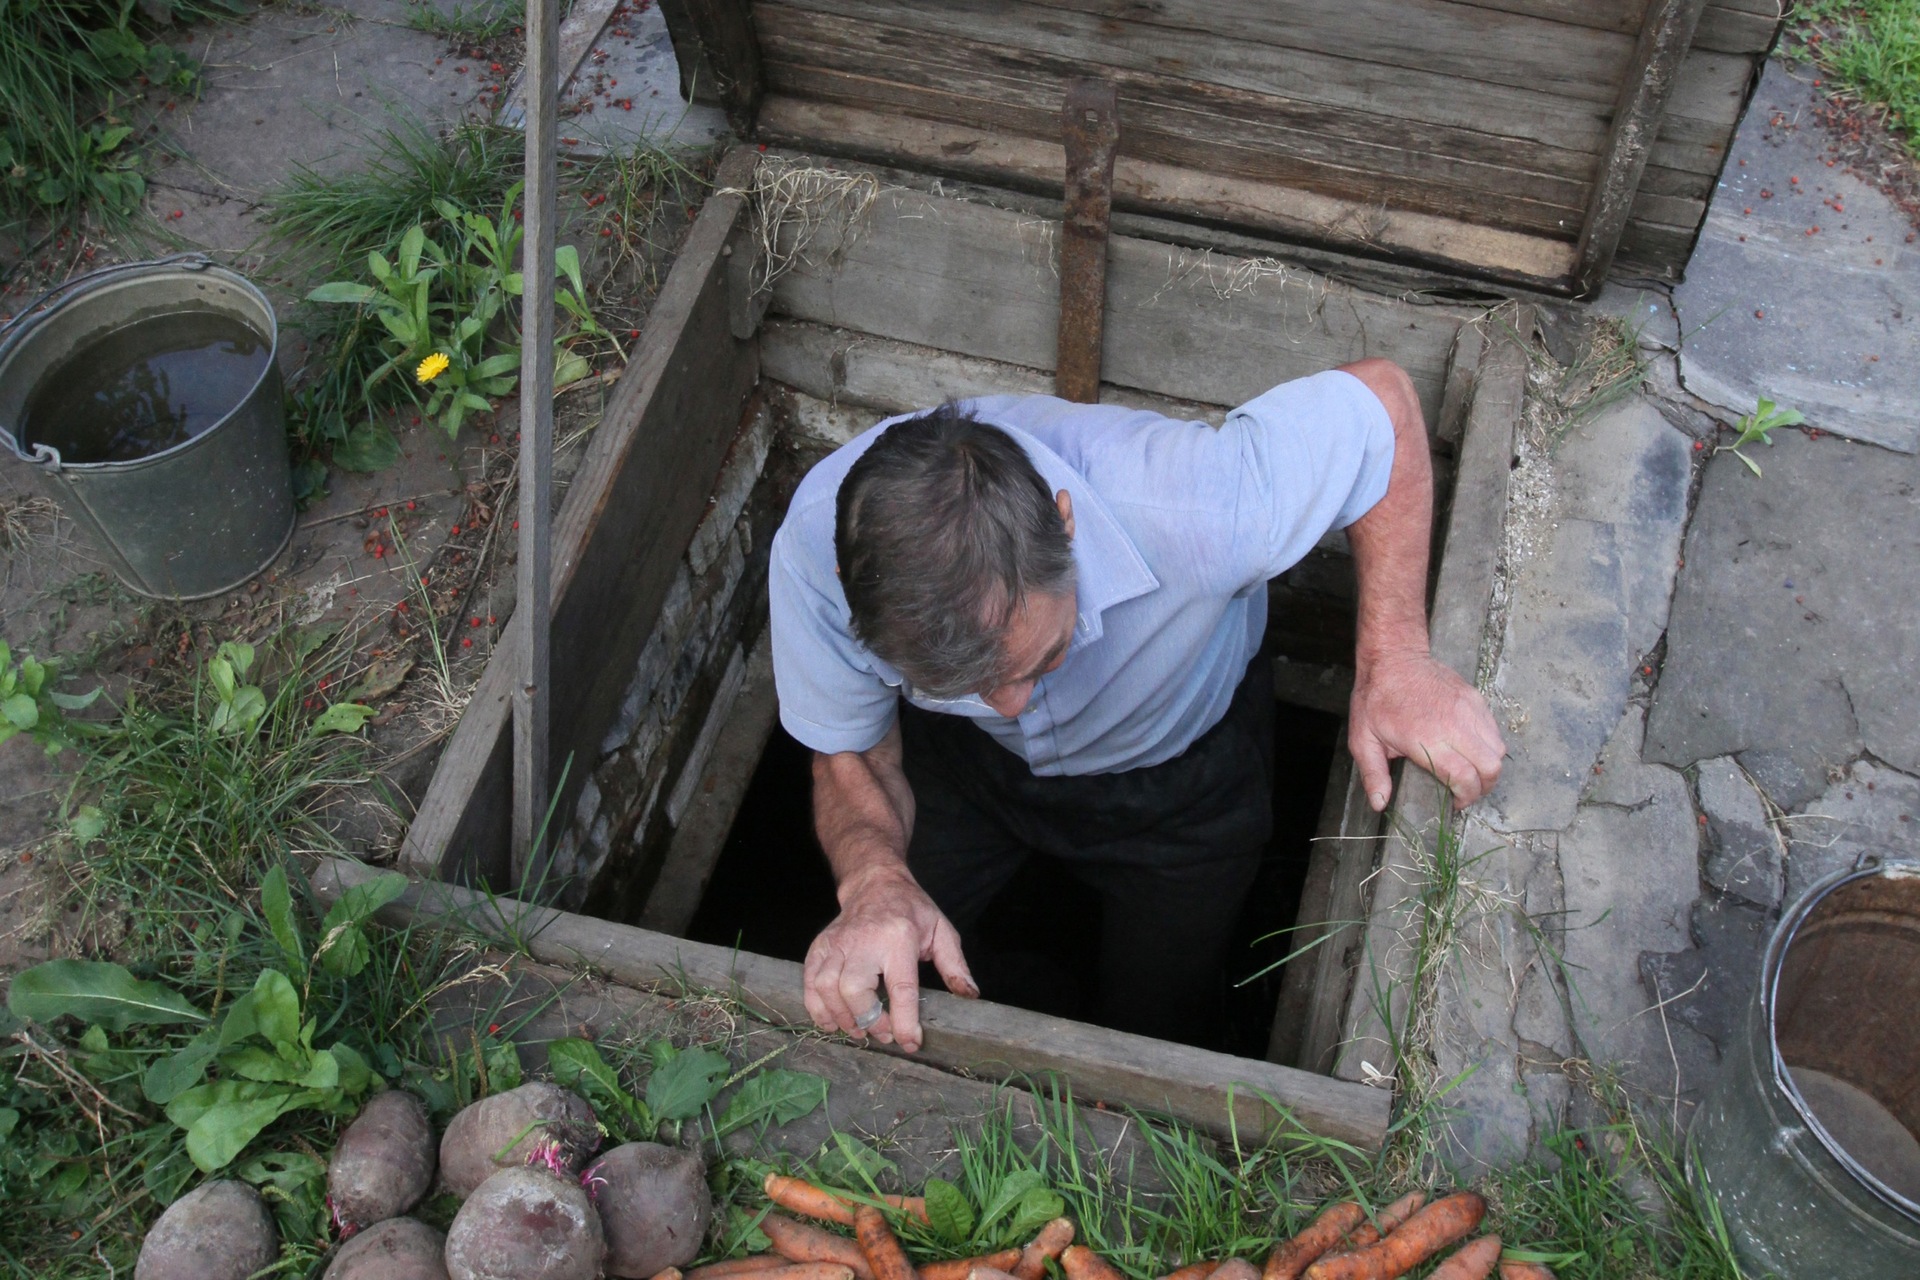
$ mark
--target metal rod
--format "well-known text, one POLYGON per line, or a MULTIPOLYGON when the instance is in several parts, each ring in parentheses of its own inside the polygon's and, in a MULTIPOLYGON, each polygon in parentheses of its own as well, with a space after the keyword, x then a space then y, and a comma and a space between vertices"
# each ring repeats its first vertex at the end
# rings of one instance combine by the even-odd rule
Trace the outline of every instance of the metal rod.
POLYGON ((1065 399, 1086 403, 1097 403, 1101 371, 1107 255, 1114 161, 1118 138, 1117 93, 1113 83, 1086 77, 1069 80, 1063 109, 1062 132, 1066 160, 1063 233, 1059 252, 1060 310, 1056 360, 1056 394, 1065 399))
POLYGON ((554 300, 556 201, 557 33, 563 0, 528 0, 526 15, 526 183, 524 192, 523 291, 516 617, 520 625, 519 665, 513 688, 512 888, 522 890, 542 883, 548 850, 537 846, 549 800, 549 721, 550 567, 554 351, 554 300))

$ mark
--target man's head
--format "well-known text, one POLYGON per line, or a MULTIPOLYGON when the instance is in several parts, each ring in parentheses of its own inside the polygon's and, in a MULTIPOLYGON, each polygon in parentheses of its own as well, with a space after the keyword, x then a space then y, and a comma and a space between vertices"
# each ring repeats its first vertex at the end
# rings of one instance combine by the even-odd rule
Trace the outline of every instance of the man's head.
POLYGON ((1034 681, 1063 660, 1075 619, 1071 502, 1064 490, 1054 495, 1019 445, 1003 430, 974 420, 950 404, 893 425, 851 467, 837 494, 836 555, 856 637, 933 698, 979 693, 1001 714, 1014 715, 1025 706, 1034 681))

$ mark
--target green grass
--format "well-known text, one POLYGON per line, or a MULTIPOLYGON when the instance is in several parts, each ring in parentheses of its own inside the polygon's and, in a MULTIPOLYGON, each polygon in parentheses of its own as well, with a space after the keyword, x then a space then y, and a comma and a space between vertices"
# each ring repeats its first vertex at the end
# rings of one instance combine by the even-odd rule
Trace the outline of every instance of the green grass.
POLYGON ((466 42, 486 42, 512 32, 524 22, 525 0, 477 0, 472 6, 456 3, 451 13, 442 13, 432 2, 412 5, 406 24, 413 29, 466 42))
MULTIPOLYGON (((0 10, 0 218, 15 224, 37 213, 60 220, 88 207, 122 219, 138 207, 146 191, 126 106, 141 86, 152 85, 169 94, 192 93, 198 86, 198 66, 160 41, 161 27, 137 7, 105 0, 12 0, 0 10)), ((235 0, 173 0, 170 21, 183 25, 240 11, 235 0)))
POLYGON ((1802 0, 1794 9, 1795 34, 1801 50, 1823 73, 1865 104, 1883 111, 1888 124, 1903 137, 1910 150, 1920 155, 1920 31, 1920 7, 1911 0, 1802 0))

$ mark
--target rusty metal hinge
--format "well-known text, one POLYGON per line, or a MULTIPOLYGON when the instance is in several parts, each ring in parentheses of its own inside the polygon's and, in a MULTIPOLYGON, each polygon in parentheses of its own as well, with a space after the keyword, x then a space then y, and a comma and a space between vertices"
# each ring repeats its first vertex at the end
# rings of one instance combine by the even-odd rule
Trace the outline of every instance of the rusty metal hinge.
POLYGON ((1056 364, 1056 394, 1065 399, 1085 403, 1097 403, 1101 371, 1107 253, 1114 163, 1119 133, 1116 89, 1110 81, 1077 77, 1069 82, 1063 112, 1063 139, 1065 151, 1065 207, 1059 256, 1060 310, 1056 364))

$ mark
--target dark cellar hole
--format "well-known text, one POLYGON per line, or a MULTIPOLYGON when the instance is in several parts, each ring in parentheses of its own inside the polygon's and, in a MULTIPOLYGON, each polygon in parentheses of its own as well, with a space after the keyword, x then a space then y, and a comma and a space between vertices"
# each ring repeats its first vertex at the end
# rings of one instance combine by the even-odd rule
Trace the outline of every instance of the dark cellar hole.
MULTIPOLYGON (((692 939, 800 962, 816 932, 838 911, 830 875, 812 829, 810 753, 777 726, 762 756, 688 935, 692 939)), ((1237 986, 1293 951, 1295 918, 1333 754, 1341 745, 1339 717, 1282 703, 1275 710, 1274 834, 1253 889, 1235 927, 1227 969, 1220 976, 1217 1034, 1199 1046, 1258 1059, 1265 1057, 1280 987, 1279 968, 1237 986)), ((1059 864, 1036 856, 998 896, 965 944, 970 964, 988 999, 1054 1015, 1092 1021, 1100 924, 1098 897, 1059 864)), ((922 983, 938 983, 930 966, 924 966, 922 983)))

